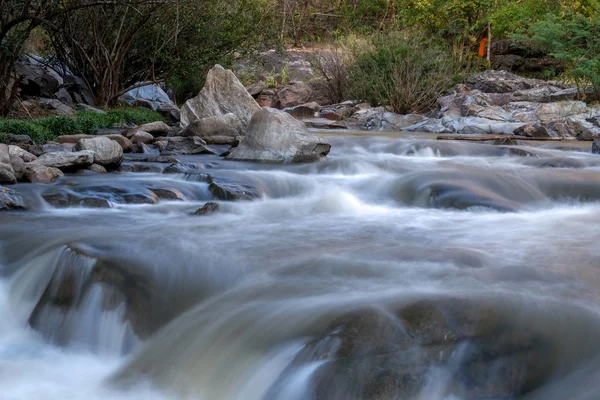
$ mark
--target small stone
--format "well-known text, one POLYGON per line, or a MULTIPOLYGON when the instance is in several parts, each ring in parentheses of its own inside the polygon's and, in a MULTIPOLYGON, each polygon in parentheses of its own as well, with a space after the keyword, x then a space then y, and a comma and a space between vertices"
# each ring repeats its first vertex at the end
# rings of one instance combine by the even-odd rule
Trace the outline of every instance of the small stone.
POLYGON ((93 164, 88 168, 91 172, 92 171, 100 173, 105 173, 107 172, 106 168, 101 165, 97 164, 93 164))
POLYGON ((202 207, 193 213, 193 215, 204 215, 218 211, 220 207, 218 203, 212 202, 208 202, 202 207))

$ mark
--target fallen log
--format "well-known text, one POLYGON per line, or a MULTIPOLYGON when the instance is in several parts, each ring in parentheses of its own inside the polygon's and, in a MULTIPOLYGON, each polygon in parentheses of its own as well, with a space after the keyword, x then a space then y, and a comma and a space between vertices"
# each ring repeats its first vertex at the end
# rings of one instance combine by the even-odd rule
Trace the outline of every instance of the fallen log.
POLYGON ((471 135, 439 135, 436 140, 453 140, 476 141, 494 141, 499 140, 503 141, 508 140, 536 141, 562 141, 566 138, 558 137, 530 137, 515 135, 483 135, 479 136, 471 135))

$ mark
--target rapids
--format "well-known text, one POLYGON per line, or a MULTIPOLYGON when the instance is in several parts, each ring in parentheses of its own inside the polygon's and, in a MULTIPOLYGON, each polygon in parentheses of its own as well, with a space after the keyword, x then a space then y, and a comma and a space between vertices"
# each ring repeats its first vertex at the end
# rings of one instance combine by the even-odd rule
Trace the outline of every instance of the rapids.
POLYGON ((434 400, 500 399, 595 400, 600 392, 600 245, 600 157, 589 153, 589 148, 554 143, 512 147, 477 143, 435 141, 423 136, 396 136, 335 133, 328 137, 333 147, 328 160, 313 164, 275 165, 229 162, 212 155, 184 156, 174 173, 161 173, 166 164, 143 163, 145 172, 69 175, 53 185, 18 184, 11 187, 26 197, 30 211, 0 213, 0 400, 57 399, 173 400, 178 399, 302 400, 397 399, 434 400), (162 200, 157 204, 127 204, 123 199, 129 195, 144 196, 154 188, 167 188, 179 192, 187 201, 162 200), (242 191, 250 200, 226 201, 215 192, 210 182, 242 191), (67 201, 80 197, 103 199, 111 208, 88 208, 91 203, 67 201), (219 202, 219 211, 205 215, 191 215, 208 201, 219 202))

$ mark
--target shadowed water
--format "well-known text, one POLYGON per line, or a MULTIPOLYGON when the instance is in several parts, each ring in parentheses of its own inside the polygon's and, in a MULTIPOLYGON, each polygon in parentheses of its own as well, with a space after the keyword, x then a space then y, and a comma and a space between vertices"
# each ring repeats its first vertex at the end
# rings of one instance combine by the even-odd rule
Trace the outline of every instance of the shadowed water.
POLYGON ((53 185, 16 185, 32 210, 0 214, 2 282, 0 288, 0 378, 4 399, 63 398, 160 399, 340 399, 596 399, 600 386, 595 378, 600 367, 600 288, 598 235, 600 227, 600 157, 561 144, 511 147, 429 140, 417 137, 352 136, 332 135, 332 152, 325 162, 288 166, 226 162, 214 156, 184 156, 179 167, 160 173, 167 165, 151 164, 150 172, 138 173, 70 175, 53 185), (158 189, 175 190, 185 201, 161 199, 157 204, 143 204, 158 189), (220 204, 218 212, 201 216, 191 214, 209 200, 220 204), (89 208, 99 203, 81 199, 102 199, 109 208, 89 208))

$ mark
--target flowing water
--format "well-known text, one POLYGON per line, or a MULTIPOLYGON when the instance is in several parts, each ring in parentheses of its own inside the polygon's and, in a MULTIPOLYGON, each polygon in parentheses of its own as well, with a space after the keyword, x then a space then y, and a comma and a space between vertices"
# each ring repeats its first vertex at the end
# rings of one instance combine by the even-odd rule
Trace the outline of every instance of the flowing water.
POLYGON ((70 175, 54 185, 17 185, 13 188, 26 196, 30 211, 0 213, 1 258, 0 263, 0 399, 196 399, 285 400, 412 399, 420 400, 499 399, 597 399, 600 392, 600 245, 600 157, 566 144, 507 147, 465 142, 439 142, 421 137, 398 137, 331 134, 332 152, 326 162, 286 166, 227 162, 213 156, 185 157, 187 171, 162 175, 163 164, 149 164, 144 173, 70 175), (188 201, 162 201, 155 205, 124 204, 123 198, 155 188, 175 189, 188 201), (246 201, 215 200, 204 173, 258 198, 246 201), (88 208, 85 201, 67 207, 47 200, 54 193, 103 198, 112 208, 88 208), (192 216, 205 202, 218 201, 219 212, 192 216))

